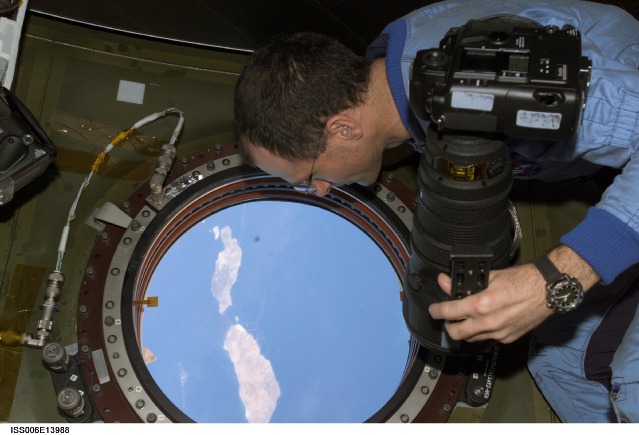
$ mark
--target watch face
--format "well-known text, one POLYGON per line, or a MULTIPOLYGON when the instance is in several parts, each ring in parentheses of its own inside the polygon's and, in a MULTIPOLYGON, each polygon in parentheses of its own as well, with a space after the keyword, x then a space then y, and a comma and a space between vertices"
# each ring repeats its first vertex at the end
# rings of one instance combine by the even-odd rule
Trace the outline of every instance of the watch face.
POLYGON ((577 307, 583 301, 583 291, 579 281, 572 279, 567 280, 561 280, 553 285, 548 294, 549 298, 548 302, 550 307, 557 311, 570 311, 577 307))

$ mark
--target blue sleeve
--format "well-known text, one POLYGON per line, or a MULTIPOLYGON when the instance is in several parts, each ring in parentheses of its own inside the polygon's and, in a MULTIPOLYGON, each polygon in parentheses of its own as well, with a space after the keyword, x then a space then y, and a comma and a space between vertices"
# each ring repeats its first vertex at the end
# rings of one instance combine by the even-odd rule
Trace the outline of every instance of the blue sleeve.
POLYGON ((609 284, 626 269, 639 262, 639 234, 622 221, 610 213, 598 207, 592 207, 585 218, 575 229, 562 237, 561 242, 576 251, 600 276, 603 284, 609 284))
POLYGON ((591 82, 581 127, 577 139, 577 150, 583 159, 600 165, 623 169, 622 173, 615 178, 598 203, 578 226, 562 238, 562 242, 580 254, 601 277, 604 284, 611 283, 622 271, 639 262, 639 22, 624 12, 611 9, 604 20, 600 20, 582 31, 583 48, 593 63, 591 82))

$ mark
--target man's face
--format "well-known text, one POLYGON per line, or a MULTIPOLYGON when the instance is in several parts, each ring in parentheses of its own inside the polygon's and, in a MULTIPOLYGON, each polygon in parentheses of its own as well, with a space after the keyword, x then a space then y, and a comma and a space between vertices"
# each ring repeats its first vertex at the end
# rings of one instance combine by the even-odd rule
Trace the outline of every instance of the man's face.
POLYGON ((355 183, 363 185, 369 185, 375 182, 381 169, 382 157, 380 152, 362 142, 354 143, 341 141, 329 138, 325 151, 318 156, 313 165, 313 159, 303 160, 288 160, 273 154, 261 147, 248 145, 248 149, 256 166, 265 172, 281 178, 290 183, 298 183, 308 180, 310 174, 312 181, 311 186, 317 189, 316 194, 320 196, 326 195, 332 186, 338 186, 355 183))

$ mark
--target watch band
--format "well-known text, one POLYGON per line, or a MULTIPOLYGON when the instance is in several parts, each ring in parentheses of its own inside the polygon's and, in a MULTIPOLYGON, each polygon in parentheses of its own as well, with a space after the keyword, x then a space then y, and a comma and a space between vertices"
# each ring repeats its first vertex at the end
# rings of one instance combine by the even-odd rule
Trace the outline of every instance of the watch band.
POLYGON ((547 284, 553 283, 557 281, 565 275, 559 271, 553 263, 545 254, 536 258, 533 263, 537 268, 545 279, 547 284))

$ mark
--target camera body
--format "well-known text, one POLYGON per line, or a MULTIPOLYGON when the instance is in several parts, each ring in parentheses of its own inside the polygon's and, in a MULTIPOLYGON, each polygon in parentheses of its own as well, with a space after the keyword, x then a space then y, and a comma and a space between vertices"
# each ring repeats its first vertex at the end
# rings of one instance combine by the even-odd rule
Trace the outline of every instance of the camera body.
POLYGON ((500 15, 478 20, 471 20, 463 26, 450 29, 440 43, 440 47, 418 51, 413 64, 410 82, 410 104, 417 117, 436 123, 439 130, 448 129, 465 131, 502 133, 511 137, 552 141, 569 139, 578 129, 586 100, 591 64, 588 58, 581 56, 581 40, 579 31, 571 26, 543 26, 531 20, 511 15, 500 15))

